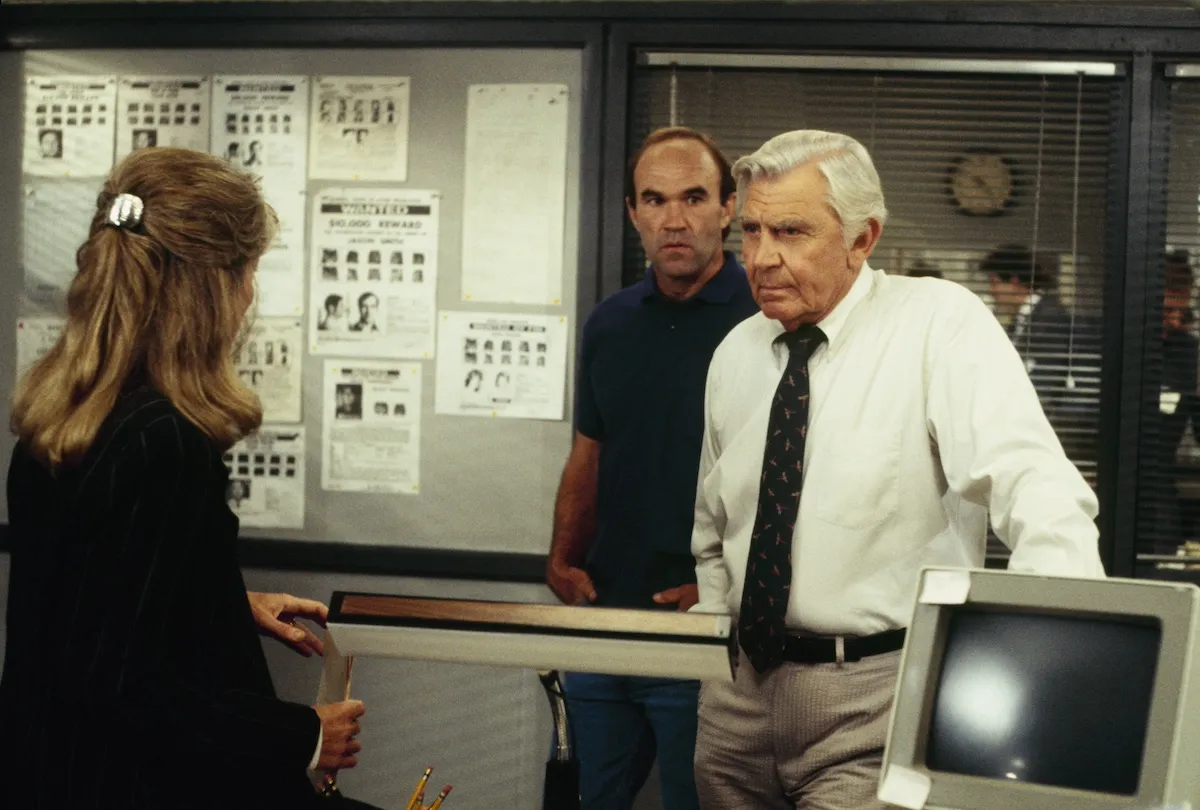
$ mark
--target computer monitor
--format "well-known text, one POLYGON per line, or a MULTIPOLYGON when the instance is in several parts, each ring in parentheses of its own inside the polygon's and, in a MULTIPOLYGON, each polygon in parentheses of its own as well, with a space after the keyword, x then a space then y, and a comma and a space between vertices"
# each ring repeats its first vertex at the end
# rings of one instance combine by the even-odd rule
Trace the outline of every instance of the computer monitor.
POLYGON ((879 798, 901 807, 964 810, 1085 810, 1200 806, 1200 662, 1195 643, 1200 621, 1200 589, 1191 584, 1062 578, 999 571, 927 569, 923 572, 903 654, 880 781, 879 798))

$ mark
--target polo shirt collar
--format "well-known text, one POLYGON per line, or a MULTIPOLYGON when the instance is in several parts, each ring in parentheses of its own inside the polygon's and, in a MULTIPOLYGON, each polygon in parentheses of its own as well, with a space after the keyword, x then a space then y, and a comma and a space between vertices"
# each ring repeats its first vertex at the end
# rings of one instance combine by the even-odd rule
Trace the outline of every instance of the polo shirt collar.
MULTIPOLYGON (((725 261, 720 270, 698 291, 688 300, 697 300, 715 304, 729 303, 741 287, 739 283, 744 277, 744 271, 731 251, 723 251, 725 261)), ((640 284, 642 299, 650 299, 660 295, 652 266, 648 267, 643 280, 640 284)))

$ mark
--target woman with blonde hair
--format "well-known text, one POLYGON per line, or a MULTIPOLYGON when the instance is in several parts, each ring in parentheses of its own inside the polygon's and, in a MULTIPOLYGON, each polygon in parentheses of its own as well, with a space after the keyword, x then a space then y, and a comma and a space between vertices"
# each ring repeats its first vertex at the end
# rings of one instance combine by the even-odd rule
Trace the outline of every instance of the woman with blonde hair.
POLYGON ((0 758, 17 778, 6 780, 5 801, 22 808, 294 808, 320 802, 305 770, 354 767, 361 703, 353 701, 315 708, 277 699, 256 631, 276 636, 306 655, 321 648, 316 636, 290 622, 296 618, 325 619, 324 605, 283 595, 247 594, 236 559, 237 520, 224 501, 228 477, 221 454, 262 422, 261 403, 239 380, 232 362, 254 294, 254 269, 272 239, 274 216, 252 179, 216 157, 188 150, 151 148, 137 151, 114 168, 105 184, 67 296, 67 321, 60 340, 17 386, 10 425, 18 438, 7 479, 11 547, 7 646, 0 692, 0 758))

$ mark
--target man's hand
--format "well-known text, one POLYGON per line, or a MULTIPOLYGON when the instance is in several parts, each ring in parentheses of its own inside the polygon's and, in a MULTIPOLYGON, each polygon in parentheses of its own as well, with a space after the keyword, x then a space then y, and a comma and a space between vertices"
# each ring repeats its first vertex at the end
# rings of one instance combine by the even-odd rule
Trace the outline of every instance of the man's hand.
POLYGON ((669 589, 655 594, 652 599, 658 604, 677 604, 677 612, 686 612, 699 601, 698 586, 694 584, 688 584, 669 589))
POLYGON ((305 626, 293 624, 296 619, 306 618, 324 627, 329 609, 323 604, 313 600, 302 599, 286 594, 270 594, 246 592, 255 621, 261 633, 278 639, 305 657, 310 657, 314 651, 318 655, 323 655, 323 645, 320 639, 305 626))
POLYGON ((596 602, 597 594, 588 574, 583 569, 570 566, 563 562, 552 560, 547 565, 546 581, 549 587, 562 602, 569 605, 580 605, 586 602, 596 602))
POLYGON ((365 712, 365 705, 356 699, 313 707, 321 719, 321 750, 318 761, 318 770, 334 771, 356 767, 358 761, 355 755, 363 748, 356 738, 360 731, 359 719, 365 712))

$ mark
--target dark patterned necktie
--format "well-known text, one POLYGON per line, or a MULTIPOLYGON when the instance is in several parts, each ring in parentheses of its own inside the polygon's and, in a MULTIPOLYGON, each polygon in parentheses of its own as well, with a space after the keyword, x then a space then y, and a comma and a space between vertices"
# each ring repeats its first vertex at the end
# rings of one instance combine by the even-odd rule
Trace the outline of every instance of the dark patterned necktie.
POLYGON ((789 347, 788 363, 776 390, 770 410, 757 509, 748 557, 738 625, 738 641, 760 674, 782 662, 786 631, 785 619, 792 577, 791 551, 801 492, 804 454, 809 410, 809 385, 807 361, 827 337, 814 325, 806 325, 780 337, 789 347))

